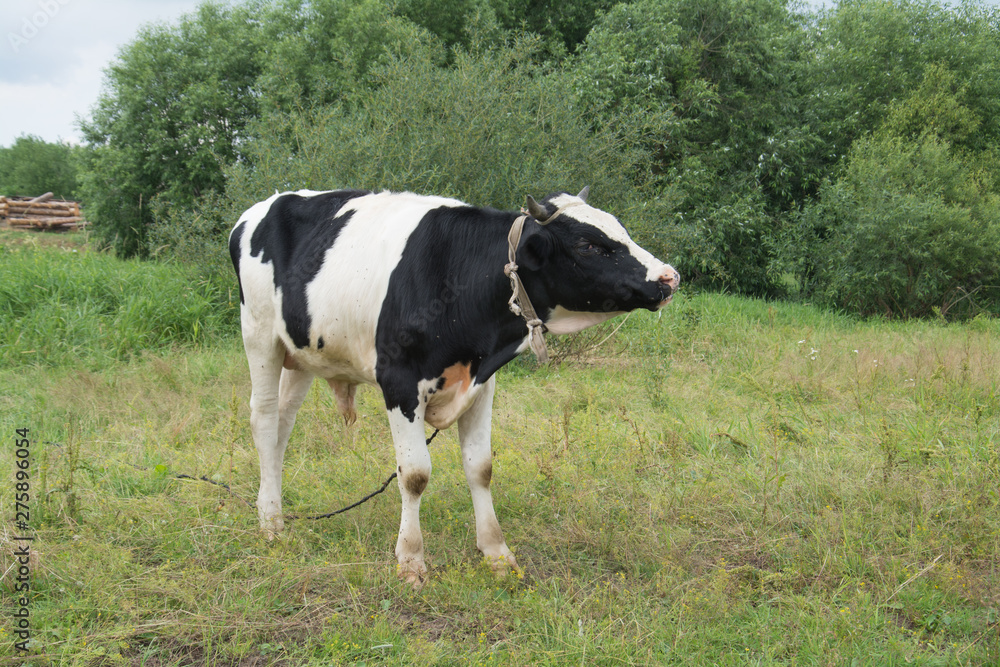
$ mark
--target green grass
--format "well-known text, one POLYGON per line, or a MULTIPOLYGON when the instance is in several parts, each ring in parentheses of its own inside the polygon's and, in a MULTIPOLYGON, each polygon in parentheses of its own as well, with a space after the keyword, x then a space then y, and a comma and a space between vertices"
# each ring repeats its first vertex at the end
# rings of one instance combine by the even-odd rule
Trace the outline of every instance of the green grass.
POLYGON ((80 363, 96 369, 144 352, 205 341, 234 333, 233 316, 237 309, 235 291, 198 278, 192 269, 174 264, 123 261, 72 243, 45 245, 8 234, 0 237, 0 362, 7 366, 31 364, 51 366, 80 363))
MULTIPOLYGON (((396 582, 393 553, 399 506, 396 489, 335 520, 290 522, 284 538, 270 544, 259 535, 250 503, 256 494, 257 466, 248 424, 249 381, 237 336, 216 336, 100 362, 9 365, 0 370, 0 429, 30 428, 35 439, 32 482, 34 659, 35 665, 781 665, 982 665, 1000 662, 1000 400, 1000 325, 983 318, 965 324, 860 322, 804 306, 683 292, 662 314, 635 313, 605 346, 563 365, 537 369, 529 358, 502 369, 494 414, 494 495, 502 526, 525 574, 497 580, 480 561, 454 429, 432 443, 434 472, 421 510, 431 580, 420 592, 396 582), (218 486, 173 477, 183 471, 231 484, 237 499, 218 486)), ((344 428, 329 391, 316 384, 301 411, 284 467, 287 512, 327 512, 375 489, 393 467, 390 436, 377 390, 360 391, 358 424, 344 428)), ((10 629, 12 578, 1 580, 0 664, 17 664, 10 629)), ((12 484, 0 485, 0 506, 12 508, 12 484)), ((3 448, 0 468, 13 471, 13 451, 3 448)), ((10 523, 0 537, 10 554, 10 523)))

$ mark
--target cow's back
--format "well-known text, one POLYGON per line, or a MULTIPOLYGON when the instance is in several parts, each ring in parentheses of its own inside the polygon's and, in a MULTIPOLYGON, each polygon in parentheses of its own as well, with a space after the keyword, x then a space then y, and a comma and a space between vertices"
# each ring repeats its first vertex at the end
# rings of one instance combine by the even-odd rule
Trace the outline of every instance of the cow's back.
POLYGON ((281 339, 296 365, 321 377, 349 379, 354 382, 375 382, 375 331, 392 272, 400 260, 408 238, 429 211, 442 207, 464 205, 456 200, 403 193, 352 191, 300 191, 277 194, 245 211, 231 234, 230 248, 240 282, 242 324, 245 337, 281 339))

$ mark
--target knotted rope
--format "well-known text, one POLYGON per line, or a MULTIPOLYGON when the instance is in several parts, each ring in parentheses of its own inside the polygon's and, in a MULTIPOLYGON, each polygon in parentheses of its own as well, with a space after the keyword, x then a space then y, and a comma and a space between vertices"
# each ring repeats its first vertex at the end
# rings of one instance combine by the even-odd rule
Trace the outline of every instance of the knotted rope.
POLYGON ((512 295, 508 302, 509 308, 513 314, 523 317, 528 328, 528 339, 529 345, 541 364, 547 363, 548 357, 547 347, 544 338, 544 324, 538 317, 517 272, 518 268, 515 259, 515 253, 521 237, 524 223, 528 216, 524 214, 515 219, 508 236, 509 245, 508 252, 509 261, 504 268, 504 273, 510 278, 512 295))
MULTIPOLYGON (((514 315, 524 317, 528 330, 528 344, 541 364, 547 363, 549 358, 544 337, 545 327, 536 312, 517 272, 519 267, 516 262, 515 254, 521 238, 525 222, 531 216, 522 208, 521 215, 514 220, 508 235, 508 262, 504 268, 504 273, 510 278, 512 295, 508 302, 509 308, 514 315)), ((565 209, 585 203, 581 201, 567 203, 545 219, 536 221, 542 225, 547 225, 561 215, 565 209)))

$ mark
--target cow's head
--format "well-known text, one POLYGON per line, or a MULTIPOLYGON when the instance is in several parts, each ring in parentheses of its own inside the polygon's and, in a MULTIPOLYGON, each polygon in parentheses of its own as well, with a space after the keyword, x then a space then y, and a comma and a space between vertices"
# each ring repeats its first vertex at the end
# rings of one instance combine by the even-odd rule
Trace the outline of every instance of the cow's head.
POLYGON ((625 312, 641 308, 655 311, 668 303, 679 285, 680 277, 675 269, 659 260, 635 243, 614 216, 586 204, 588 188, 575 196, 564 193, 547 197, 540 204, 529 196, 526 207, 531 219, 526 222, 517 253, 518 263, 529 272, 535 290, 540 291, 537 307, 548 306, 548 316, 540 312, 549 331, 556 333, 572 333, 625 312))

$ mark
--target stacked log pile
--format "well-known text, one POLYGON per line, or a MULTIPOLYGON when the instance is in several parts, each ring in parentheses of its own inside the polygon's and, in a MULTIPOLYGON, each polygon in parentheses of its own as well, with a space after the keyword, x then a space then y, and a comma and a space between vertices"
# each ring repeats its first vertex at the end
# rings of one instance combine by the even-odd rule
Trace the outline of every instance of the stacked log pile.
POLYGON ((52 200, 52 193, 47 193, 37 198, 10 197, 12 198, 0 197, 0 221, 5 222, 11 227, 32 228, 50 230, 70 230, 80 228, 89 223, 82 217, 79 204, 73 201, 52 200))

